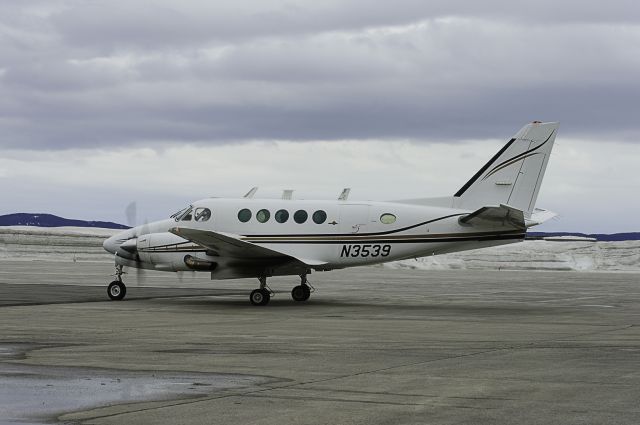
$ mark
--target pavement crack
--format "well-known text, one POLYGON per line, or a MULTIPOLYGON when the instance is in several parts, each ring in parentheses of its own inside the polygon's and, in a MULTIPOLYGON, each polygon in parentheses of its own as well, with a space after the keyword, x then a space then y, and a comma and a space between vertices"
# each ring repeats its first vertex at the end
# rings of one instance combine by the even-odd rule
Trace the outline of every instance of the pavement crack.
MULTIPOLYGON (((492 407, 484 407, 460 405, 454 405, 443 403, 407 403, 384 401, 353 399, 334 397, 314 397, 310 400, 316 401, 339 402, 348 403, 371 404, 401 406, 421 406, 434 405, 458 408, 473 409, 492 410, 497 409, 492 407)), ((275 395, 267 394, 251 394, 246 397, 263 398, 268 398, 288 400, 309 400, 309 398, 296 396, 275 395)))

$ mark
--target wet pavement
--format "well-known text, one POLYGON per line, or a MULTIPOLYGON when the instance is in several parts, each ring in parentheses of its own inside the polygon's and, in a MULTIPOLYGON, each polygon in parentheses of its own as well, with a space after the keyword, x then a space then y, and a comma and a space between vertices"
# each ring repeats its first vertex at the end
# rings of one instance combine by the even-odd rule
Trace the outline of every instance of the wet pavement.
POLYGON ((111 270, 108 264, 81 264, 1 262, 0 267, 0 379, 0 424, 17 421, 105 424, 324 424, 328 423, 365 424, 542 424, 640 424, 640 275, 617 273, 570 273, 388 270, 378 267, 312 274, 311 280, 317 290, 306 304, 295 303, 287 294, 297 282, 291 278, 274 278, 269 281, 276 294, 269 306, 257 308, 248 304, 248 294, 257 284, 252 280, 210 282, 204 277, 178 282, 174 274, 149 274, 145 279, 156 288, 134 287, 134 275, 125 302, 107 302, 105 288, 111 270))
MULTIPOLYGON (((170 400, 199 397, 226 389, 249 388, 266 380, 233 375, 185 373, 149 372, 142 371, 138 372, 77 367, 58 367, 0 363, 0 416, 2 424, 48 423, 63 413, 104 406, 153 400, 170 400)), ((11 351, 14 347, 0 347, 0 359, 21 356, 21 352, 11 351)))

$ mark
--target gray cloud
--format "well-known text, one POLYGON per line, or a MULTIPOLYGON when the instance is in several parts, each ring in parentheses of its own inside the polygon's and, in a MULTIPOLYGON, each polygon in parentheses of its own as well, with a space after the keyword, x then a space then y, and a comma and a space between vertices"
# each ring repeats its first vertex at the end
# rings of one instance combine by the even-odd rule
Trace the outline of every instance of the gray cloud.
POLYGON ((370 139, 456 140, 467 138, 509 137, 520 125, 533 119, 562 121, 565 136, 636 141, 639 135, 640 8, 632 1, 612 2, 605 7, 596 2, 537 2, 525 5, 506 1, 413 1, 371 4, 363 1, 304 2, 246 1, 223 6, 208 2, 145 2, 103 1, 84 2, 59 0, 18 2, 0 5, 0 147, 51 149, 174 142, 225 143, 257 139, 313 140, 370 139))
POLYGON ((477 2, 466 0, 401 0, 392 4, 359 0, 344 1, 330 0, 324 2, 268 0, 235 1, 231 4, 201 1, 183 1, 178 8, 174 1, 130 1, 60 2, 66 6, 50 17, 56 28, 70 43, 85 45, 150 47, 154 46, 181 45, 214 40, 234 40, 273 36, 288 36, 333 31, 361 30, 365 28, 393 25, 403 25, 422 20, 448 16, 475 17, 530 24, 555 22, 570 23, 580 22, 595 23, 635 23, 640 16, 636 3, 630 0, 620 0, 608 3, 606 7, 597 2, 569 1, 561 3, 549 0, 526 3, 500 0, 477 2))

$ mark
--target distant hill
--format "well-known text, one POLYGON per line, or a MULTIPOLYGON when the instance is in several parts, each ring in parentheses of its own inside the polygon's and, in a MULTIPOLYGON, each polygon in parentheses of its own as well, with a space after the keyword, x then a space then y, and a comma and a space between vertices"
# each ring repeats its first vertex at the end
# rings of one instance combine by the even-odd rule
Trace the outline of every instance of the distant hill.
POLYGON ((617 241, 640 240, 640 232, 617 233, 613 234, 588 234, 582 233, 560 232, 527 232, 527 239, 541 239, 545 237, 572 236, 584 237, 589 238, 594 238, 599 241, 617 241))
POLYGON ((50 214, 14 213, 16 214, 0 215, 0 226, 25 226, 48 227, 67 227, 65 226, 78 227, 108 228, 115 229, 128 229, 129 227, 121 224, 110 222, 77 220, 64 218, 50 214))

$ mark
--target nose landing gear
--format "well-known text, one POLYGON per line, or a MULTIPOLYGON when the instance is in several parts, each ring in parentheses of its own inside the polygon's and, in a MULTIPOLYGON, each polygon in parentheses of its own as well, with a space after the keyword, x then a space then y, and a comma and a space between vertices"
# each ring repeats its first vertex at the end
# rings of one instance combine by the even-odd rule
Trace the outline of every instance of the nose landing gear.
POLYGON ((126 294, 126 287, 122 280, 122 275, 125 274, 122 265, 116 265, 116 271, 115 275, 117 279, 113 281, 109 284, 107 289, 107 293, 110 299, 116 301, 122 300, 126 294))

